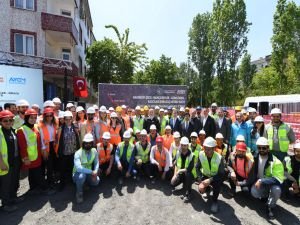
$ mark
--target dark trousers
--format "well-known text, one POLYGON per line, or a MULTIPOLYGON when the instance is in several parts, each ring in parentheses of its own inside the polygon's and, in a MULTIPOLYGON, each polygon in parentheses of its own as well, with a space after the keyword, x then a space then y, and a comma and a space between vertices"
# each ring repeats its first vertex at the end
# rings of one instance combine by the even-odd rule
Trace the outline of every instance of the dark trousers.
POLYGON ((30 168, 28 171, 28 178, 29 182, 30 190, 37 189, 46 189, 45 180, 43 176, 43 174, 41 166, 34 168, 30 168))
POLYGON ((18 197, 17 196, 17 192, 19 188, 20 168, 21 163, 19 157, 15 157, 14 160, 13 165, 9 165, 9 170, 7 174, 3 176, 0 176, 0 194, 2 201, 2 205, 9 205, 13 203, 14 198, 18 197))
MULTIPOLYGON (((117 171, 118 177, 120 177, 125 176, 129 168, 129 163, 126 161, 120 160, 120 162, 122 166, 123 170, 122 168, 122 171, 118 170, 118 168, 116 169, 117 171)), ((133 174, 134 168, 134 166, 132 166, 130 173, 131 175, 135 175, 133 174)))
POLYGON ((60 155, 59 160, 60 167, 59 165, 60 171, 60 182, 63 186, 66 182, 72 182, 72 175, 74 164, 74 154, 70 155, 60 155))
POLYGON ((54 148, 54 142, 50 142, 49 145, 49 153, 47 161, 43 160, 42 167, 43 175, 45 176, 46 174, 47 178, 47 182, 49 186, 54 185, 54 169, 58 166, 54 165, 57 163, 57 157, 54 148))
POLYGON ((183 172, 176 175, 175 180, 172 180, 171 183, 172 186, 175 187, 183 183, 183 187, 187 195, 188 194, 191 192, 192 186, 194 179, 192 173, 187 171, 186 173, 183 172))
POLYGON ((148 163, 142 163, 141 165, 137 165, 136 163, 136 168, 139 175, 144 175, 148 177, 152 176, 151 175, 151 166, 150 162, 146 162, 148 163))
MULTIPOLYGON (((158 166, 155 164, 150 164, 151 171, 151 175, 155 177, 155 178, 160 177, 161 177, 164 171, 164 167, 162 167, 162 171, 159 171, 158 166)), ((171 176, 171 173, 169 169, 166 174, 166 180, 170 180, 171 176)))
MULTIPOLYGON (((234 182, 232 180, 230 176, 230 172, 228 175, 228 177, 231 189, 234 190, 236 190, 236 186, 234 182)), ((246 179, 242 177, 236 173, 236 179, 238 182, 243 181, 246 179)), ((251 190, 251 186, 249 186, 249 190, 251 190)))
MULTIPOLYGON (((223 183, 222 179, 218 180, 215 180, 211 182, 210 186, 212 186, 213 190, 213 195, 212 199, 213 201, 217 201, 220 191, 222 183, 223 183)), ((209 177, 203 176, 201 179, 201 181, 206 180, 204 179, 209 179, 209 177)))

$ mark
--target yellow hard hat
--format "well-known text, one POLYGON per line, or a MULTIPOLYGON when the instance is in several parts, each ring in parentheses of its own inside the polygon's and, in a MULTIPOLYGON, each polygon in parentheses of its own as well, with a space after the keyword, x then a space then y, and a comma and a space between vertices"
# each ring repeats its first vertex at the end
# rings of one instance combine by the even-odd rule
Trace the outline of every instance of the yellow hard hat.
POLYGON ((146 104, 144 107, 145 112, 147 110, 149 110, 149 108, 146 104))
POLYGON ((122 112, 122 107, 121 106, 117 106, 116 108, 116 112, 122 112))

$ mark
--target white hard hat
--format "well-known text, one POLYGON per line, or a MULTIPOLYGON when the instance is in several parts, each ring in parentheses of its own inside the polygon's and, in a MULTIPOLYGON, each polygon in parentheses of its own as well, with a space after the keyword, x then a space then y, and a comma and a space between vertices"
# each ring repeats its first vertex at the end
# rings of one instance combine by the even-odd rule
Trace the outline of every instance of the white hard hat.
POLYGON ((29 102, 26 100, 22 99, 18 101, 16 105, 16 106, 20 107, 18 106, 25 106, 29 107, 29 102))
POLYGON ((249 113, 256 113, 257 112, 255 108, 251 107, 249 107, 248 110, 249 113))
POLYGON ((93 107, 96 111, 97 110, 99 109, 98 105, 94 104, 93 107))
POLYGON ((102 112, 106 112, 107 110, 108 109, 104 106, 101 106, 99 111, 102 112))
POLYGON ((82 106, 78 106, 76 109, 76 113, 81 112, 79 111, 84 111, 84 108, 82 106))
POLYGON ((168 112, 167 108, 165 111, 164 109, 164 113, 168 113, 168 112))
POLYGON ((155 106, 155 109, 158 110, 161 108, 159 106, 155 106))
POLYGON ((70 108, 75 106, 74 105, 73 103, 67 103, 66 108, 70 108))
POLYGON ((222 133, 217 133, 215 138, 218 139, 216 138, 220 139, 224 139, 224 137, 222 133))
POLYGON ((109 107, 109 111, 114 111, 114 108, 113 107, 109 107))
POLYGON ((159 109, 160 112, 164 112, 165 110, 162 108, 159 109))
POLYGON ((298 142, 294 144, 293 147, 295 149, 300 149, 300 142, 298 142))
POLYGON ((64 113, 64 117, 73 117, 73 115, 71 111, 65 111, 64 113))
POLYGON ((111 138, 111 136, 109 132, 104 132, 102 138, 107 140, 111 138))
POLYGON ((182 112, 186 111, 185 110, 184 107, 181 107, 179 111, 182 112))
POLYGON ((32 107, 40 108, 38 104, 33 104, 32 107))
POLYGON ((123 137, 124 138, 131 138, 131 134, 128 130, 124 132, 123 137))
POLYGON ((217 104, 216 103, 212 103, 211 107, 217 107, 217 104))
POLYGON ((140 135, 147 135, 147 132, 144 128, 140 133, 140 135))
POLYGON ((136 106, 135 109, 136 110, 141 110, 141 107, 140 106, 136 106))
POLYGON ((256 143, 256 145, 261 146, 269 146, 268 140, 264 137, 259 137, 256 143))
POLYGON ((126 109, 127 108, 126 105, 122 105, 121 107, 122 109, 126 109))
POLYGON ((214 139, 211 137, 207 137, 204 141, 203 146, 208 147, 216 147, 216 143, 215 139, 214 139))
POLYGON ((189 143, 189 141, 187 137, 182 137, 180 141, 180 144, 184 145, 188 145, 189 143))
POLYGON ((199 134, 207 135, 206 134, 206 133, 203 129, 201 130, 200 130, 199 134))
POLYGON ((138 129, 136 129, 135 133, 138 134, 136 133, 140 133, 142 132, 138 129))
MULTIPOLYGON (((63 111, 59 111, 58 116, 59 119, 64 118, 65 114, 65 112, 63 111)), ((71 114, 72 114, 72 113, 71 112, 71 114)))
POLYGON ((157 130, 156 125, 152 124, 150 127, 150 130, 156 130, 156 128, 157 130))
POLYGON ((171 126, 169 125, 168 124, 165 128, 165 130, 171 130, 171 126))
POLYGON ((128 127, 128 131, 131 133, 133 133, 133 129, 130 127, 129 129, 128 127))
POLYGON ((246 114, 248 112, 244 109, 242 109, 241 112, 242 114, 246 114))
POLYGON ((256 116, 254 120, 254 122, 264 122, 264 118, 261 116, 256 116))
POLYGON ((89 107, 87 110, 87 114, 95 114, 95 108, 93 107, 89 107))
POLYGON ((196 132, 192 132, 190 136, 191 137, 196 137, 197 139, 198 136, 196 132))
POLYGON ((282 113, 280 109, 278 108, 273 108, 271 111, 271 115, 276 114, 281 114, 282 113))
POLYGON ((175 133, 174 131, 173 137, 176 138, 180 138, 181 137, 179 132, 177 130, 175 133))
POLYGON ((113 111, 110 115, 111 118, 117 118, 117 114, 114 112, 113 111))
POLYGON ((54 97, 56 98, 53 98, 52 102, 53 100, 53 103, 61 103, 61 101, 58 97, 54 97))
POLYGON ((90 142, 94 141, 94 138, 92 134, 91 133, 87 133, 87 135, 86 133, 83 139, 83 142, 90 142))
POLYGON ((238 135, 236 139, 236 141, 244 141, 245 143, 245 137, 242 135, 238 135))
POLYGON ((50 107, 55 107, 54 103, 52 102, 54 101, 48 100, 44 102, 43 107, 43 108, 50 107))
POLYGON ((108 110, 105 112, 108 114, 111 112, 108 110))

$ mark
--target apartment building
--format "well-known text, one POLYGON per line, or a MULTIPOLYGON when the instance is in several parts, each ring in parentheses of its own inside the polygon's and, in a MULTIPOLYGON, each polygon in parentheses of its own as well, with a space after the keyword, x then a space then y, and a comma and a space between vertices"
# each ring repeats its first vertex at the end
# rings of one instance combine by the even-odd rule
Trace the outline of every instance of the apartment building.
MULTIPOLYGON (((86 55, 86 48, 92 44, 95 40, 93 33, 93 25, 88 0, 0 0, 0 25, 1 29, 0 36, 0 51, 10 53, 14 56, 18 56, 23 55, 24 66, 29 67, 37 65, 35 64, 29 64, 30 60, 42 62, 44 94, 44 100, 51 99, 56 96, 64 98, 64 77, 67 76, 68 100, 79 101, 80 99, 73 97, 73 76, 84 76, 88 68, 85 61, 86 55), (68 69, 62 66, 63 60, 70 61, 68 69)), ((84 101, 95 102, 94 91, 90 89, 90 97, 84 101)))

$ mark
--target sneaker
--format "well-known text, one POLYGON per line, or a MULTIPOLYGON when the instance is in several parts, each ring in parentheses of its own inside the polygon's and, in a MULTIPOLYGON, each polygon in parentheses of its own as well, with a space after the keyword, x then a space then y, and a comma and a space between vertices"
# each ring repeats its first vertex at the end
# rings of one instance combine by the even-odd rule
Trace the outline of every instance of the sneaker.
POLYGON ((211 212, 214 214, 218 212, 218 204, 215 200, 215 202, 213 202, 211 208, 211 212))
POLYGON ((10 213, 15 211, 19 208, 17 206, 13 205, 7 205, 3 206, 3 211, 8 212, 6 213, 10 213))
POLYGON ((81 192, 76 192, 76 202, 79 204, 83 202, 83 193, 81 192))
POLYGON ((271 220, 275 218, 273 211, 271 207, 267 206, 267 214, 269 218, 270 220, 271 218, 271 220))
POLYGON ((191 200, 191 194, 186 194, 183 199, 184 203, 189 203, 191 200))

